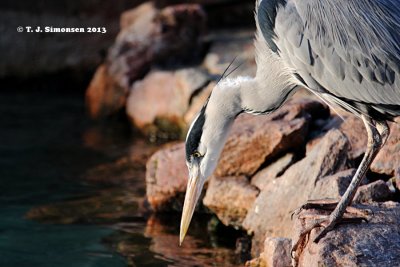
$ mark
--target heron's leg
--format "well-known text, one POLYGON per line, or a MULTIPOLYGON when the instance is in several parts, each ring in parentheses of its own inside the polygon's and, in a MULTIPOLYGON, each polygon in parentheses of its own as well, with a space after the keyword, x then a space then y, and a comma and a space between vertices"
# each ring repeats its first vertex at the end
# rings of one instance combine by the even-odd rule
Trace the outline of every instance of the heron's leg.
POLYGON ((317 236, 314 240, 314 242, 317 242, 329 232, 342 217, 347 207, 352 201, 359 185, 364 177, 372 162, 382 146, 384 141, 387 139, 389 132, 388 128, 387 123, 378 122, 375 127, 375 122, 366 116, 362 115, 363 120, 366 128, 368 137, 367 142, 367 148, 363 158, 349 186, 336 207, 330 215, 328 223, 324 228, 317 236))

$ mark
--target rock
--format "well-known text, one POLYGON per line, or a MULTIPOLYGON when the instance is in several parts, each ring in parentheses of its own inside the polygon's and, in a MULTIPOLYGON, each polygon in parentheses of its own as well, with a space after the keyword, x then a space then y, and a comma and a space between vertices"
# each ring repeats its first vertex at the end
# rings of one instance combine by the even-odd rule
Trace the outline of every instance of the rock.
POLYGON ((106 116, 110 114, 115 114, 124 107, 126 102, 128 91, 126 87, 120 86, 108 72, 105 65, 103 64, 98 67, 94 76, 87 89, 85 99, 86 97, 86 104, 89 115, 93 118, 102 117, 106 116))
POLYGON ((217 75, 221 75, 232 61, 235 60, 230 69, 231 71, 236 66, 243 64, 231 75, 236 76, 249 76, 254 77, 256 72, 256 70, 254 40, 254 30, 247 30, 243 31, 217 31, 209 37, 213 42, 207 55, 203 63, 210 73, 217 75))
POLYGON ((397 191, 400 191, 400 168, 398 168, 395 173, 394 178, 394 184, 396 188, 397 191))
POLYGON ((271 267, 287 267, 292 266, 291 249, 292 244, 291 243, 291 239, 287 238, 280 238, 266 237, 264 244, 264 252, 260 254, 260 258, 264 261, 266 266, 271 267))
POLYGON ((153 71, 143 80, 135 83, 132 88, 127 103, 127 113, 133 124, 148 136, 153 136, 176 139, 182 137, 186 130, 187 125, 184 119, 185 114, 189 108, 190 99, 194 93, 202 89, 208 82, 208 76, 199 69, 190 68, 177 71, 153 71))
POLYGON ((355 169, 351 169, 347 170, 341 171, 332 175, 324 177, 320 179, 316 182, 314 190, 312 192, 310 199, 322 199, 327 198, 338 199, 344 194, 352 179, 356 171, 355 169))
MULTIPOLYGON (((323 114, 324 106, 317 102, 300 99, 296 99, 283 107, 272 116, 260 116, 244 115, 239 117, 233 126, 226 145, 222 153, 217 170, 214 174, 218 177, 238 176, 245 175, 249 176, 256 172, 266 160, 271 160, 291 149, 295 150, 302 146, 307 130, 307 122, 310 118, 323 114), (323 111, 311 116, 308 112, 314 113, 318 109, 323 111)), ((158 152, 148 161, 146 177, 147 177, 147 196, 152 207, 156 210, 179 210, 182 203, 179 198, 184 195, 186 189, 187 169, 185 162, 185 158, 184 143, 165 149, 158 152)), ((229 222, 227 215, 225 223, 229 222)), ((227 207, 227 211, 232 212, 227 207)), ((235 221, 234 225, 239 225, 235 221)))
POLYGON ((276 178, 283 174, 286 170, 294 161, 295 155, 291 153, 289 153, 284 156, 266 167, 254 175, 251 180, 251 184, 255 186, 260 190, 263 190, 266 186, 268 184, 274 180, 276 178))
POLYGON ((227 176, 253 175, 265 161, 272 160, 290 150, 301 150, 308 131, 308 122, 319 117, 324 116, 329 112, 327 107, 318 102, 301 98, 297 98, 289 101, 277 111, 267 116, 255 116, 247 114, 243 114, 239 116, 234 123, 221 156, 215 175, 220 177, 227 176))
MULTIPOLYGON (((381 204, 375 204, 361 207, 369 209, 373 212, 368 223, 352 224, 342 224, 331 231, 317 243, 308 241, 299 258, 299 266, 313 267, 320 266, 397 266, 400 261, 400 233, 399 229, 400 221, 400 207, 399 203, 391 202, 386 202, 381 204)), ((316 231, 312 230, 309 240, 313 240, 316 236, 316 231)), ((300 219, 296 223, 298 231, 302 229, 300 219)))
POLYGON ((378 154, 371 166, 371 171, 379 173, 389 175, 394 175, 396 170, 400 167, 400 123, 392 123, 390 126, 390 134, 388 139, 385 145, 378 154))
POLYGON ((336 115, 333 116, 326 121, 319 123, 319 127, 318 131, 321 133, 317 137, 307 144, 307 151, 313 150, 314 144, 316 146, 326 132, 332 129, 339 129, 349 140, 350 144, 349 159, 356 159, 363 155, 365 152, 367 144, 367 135, 364 124, 361 119, 353 115, 349 114, 343 114, 342 118, 336 115))
POLYGON ((276 157, 281 155, 291 149, 295 150, 301 149, 308 130, 308 121, 312 118, 317 118, 325 115, 329 111, 327 107, 318 102, 301 98, 297 98, 290 101, 276 112, 268 116, 256 116, 245 114, 238 116, 233 125, 220 159, 215 175, 219 177, 244 175, 249 176, 253 175, 265 161, 272 160, 276 157))
POLYGON ((268 267, 264 264, 266 263, 260 258, 255 258, 250 260, 245 263, 245 267, 268 267))
POLYGON ((384 201, 389 199, 392 194, 387 184, 382 180, 379 180, 372 183, 365 185, 359 187, 354 199, 353 202, 358 203, 362 202, 384 201))
POLYGON ((291 234, 292 224, 290 213, 302 205, 311 197, 316 183, 322 178, 345 169, 349 144, 346 137, 339 130, 332 130, 325 135, 319 146, 313 149, 305 158, 291 166, 279 179, 275 179, 273 183, 269 183, 260 193, 246 217, 243 223, 243 227, 250 233, 254 233, 253 243, 254 245, 253 254, 259 254, 262 241, 266 234, 272 237, 290 237, 291 234))
POLYGON ((180 144, 171 145, 155 153, 149 160, 146 165, 146 189, 148 202, 155 211, 168 210, 182 210, 183 199, 186 189, 188 174, 185 157, 184 143, 178 143, 180 144))
POLYGON ((350 144, 349 158, 354 159, 358 158, 364 154, 367 146, 367 135, 364 124, 361 119, 355 116, 349 115, 340 125, 338 129, 343 133, 344 133, 349 140, 350 144))
POLYGON ((212 177, 209 182, 206 194, 203 200, 203 204, 216 214, 221 221, 226 225, 231 225, 235 227, 240 227, 246 215, 256 198, 259 192, 255 187, 251 186, 246 177, 242 176, 240 177, 224 177, 220 178, 216 177, 212 177))
POLYGON ((184 122, 185 120, 186 125, 190 126, 196 116, 206 102, 216 84, 215 82, 211 82, 197 94, 193 95, 190 102, 190 106, 184 116, 184 122))
POLYGON ((214 174, 219 177, 228 176, 251 175, 255 173, 264 162, 278 156, 291 149, 295 149, 302 146, 307 132, 307 122, 305 118, 301 118, 290 121, 272 121, 267 117, 242 114, 235 121, 224 148, 221 155, 218 166, 214 174))
POLYGON ((104 67, 98 73, 91 84, 89 96, 104 96, 103 98, 99 97, 89 98, 87 102, 92 117, 99 118, 113 114, 116 107, 121 107, 120 98, 114 97, 120 95, 120 87, 125 94, 134 82, 145 75, 153 65, 168 66, 181 64, 185 62, 191 62, 201 54, 203 44, 201 37, 205 29, 206 16, 200 6, 195 4, 184 4, 167 7, 161 10, 155 8, 153 4, 149 2, 142 5, 133 10, 125 12, 121 18, 121 31, 118 35, 114 44, 109 50, 104 67), (117 98, 117 103, 111 104, 117 98), (111 82, 104 83, 97 80, 111 82), (114 92, 115 87, 119 90, 114 92), (99 102, 95 103, 96 98, 99 102))

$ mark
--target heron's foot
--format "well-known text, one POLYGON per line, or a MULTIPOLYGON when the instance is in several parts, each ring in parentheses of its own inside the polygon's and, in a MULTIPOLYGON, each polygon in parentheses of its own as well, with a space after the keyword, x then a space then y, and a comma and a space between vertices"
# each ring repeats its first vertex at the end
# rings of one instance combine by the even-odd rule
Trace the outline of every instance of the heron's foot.
POLYGON ((351 206, 347 207, 344 213, 340 214, 335 212, 338 201, 331 199, 325 199, 323 200, 313 200, 309 201, 301 207, 293 212, 292 216, 294 215, 299 219, 298 236, 293 239, 292 248, 292 257, 296 261, 309 240, 310 234, 313 229, 322 229, 312 241, 316 243, 330 231, 334 228, 336 224, 347 223, 355 223, 368 222, 368 217, 373 211, 356 208, 351 206))

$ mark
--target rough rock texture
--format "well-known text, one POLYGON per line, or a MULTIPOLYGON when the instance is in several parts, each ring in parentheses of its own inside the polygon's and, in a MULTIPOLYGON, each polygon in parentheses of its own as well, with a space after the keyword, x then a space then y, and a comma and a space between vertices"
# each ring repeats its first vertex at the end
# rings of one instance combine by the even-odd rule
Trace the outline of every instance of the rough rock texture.
POLYGON ((153 4, 149 2, 142 5, 133 10, 125 12, 121 18, 121 31, 118 35, 115 43, 109 50, 103 70, 99 70, 96 74, 95 79, 98 80, 113 81, 105 85, 94 81, 89 88, 91 92, 87 94, 87 104, 93 118, 97 118, 109 115, 115 112, 115 106, 120 107, 110 101, 114 98, 113 93, 120 96, 121 90, 113 91, 113 88, 123 88, 122 92, 126 93, 134 81, 144 76, 149 70, 152 65, 170 65, 179 64, 185 62, 192 62, 196 56, 194 52, 201 52, 203 43, 200 39, 205 29, 206 16, 199 5, 191 4, 185 4, 167 7, 161 10, 155 8, 153 4), (97 98, 93 96, 103 96, 103 98, 97 98), (97 110, 103 111, 99 113, 93 112, 97 110), (92 105, 100 107, 94 109, 92 105), (107 90, 107 94, 101 92, 107 90), (99 76, 105 76, 105 78, 97 77, 99 76), (111 97, 111 99, 106 98, 106 96, 111 97))
POLYGON ((251 180, 251 184, 255 186, 260 190, 262 190, 270 183, 274 181, 272 180, 283 174, 286 169, 294 162, 294 159, 295 155, 291 153, 289 153, 284 156, 266 167, 258 172, 253 176, 251 180))
POLYGON ((315 187, 312 192, 310 199, 321 199, 326 198, 339 199, 343 195, 351 181, 356 171, 355 169, 351 169, 347 170, 341 171, 329 176, 324 177, 320 179, 315 183, 315 187))
POLYGON ((187 167, 185 164, 184 143, 173 145, 157 152, 150 158, 146 165, 146 186, 147 198, 151 206, 155 210, 166 210, 173 209, 180 210, 183 202, 183 196, 182 196, 186 189, 188 173, 187 167))
POLYGON ((266 266, 271 267, 288 267, 292 265, 292 259, 290 254, 291 248, 291 239, 287 238, 278 238, 266 237, 264 244, 264 252, 260 254, 260 258, 264 261, 266 266))
MULTIPOLYGON (((304 248, 299 260, 299 266, 309 267, 320 266, 398 266, 400 261, 400 204, 393 202, 387 202, 380 204, 376 204, 359 207, 370 209, 374 215, 369 217, 369 223, 353 224, 345 224, 341 225, 330 232, 316 244, 316 243, 309 241, 304 248)), ((310 240, 314 239, 317 231, 313 230, 310 236, 310 240)), ((298 219, 296 223, 298 231, 302 228, 301 223, 298 219)))
POLYGON ((300 148, 304 141, 304 138, 307 133, 307 122, 305 118, 301 118, 290 121, 271 121, 266 117, 244 114, 239 116, 235 122, 223 151, 217 168, 215 172, 216 176, 243 175, 253 175, 266 160, 272 159, 280 154, 292 149, 300 148))
MULTIPOLYGON (((296 150, 301 149, 307 132, 307 122, 312 117, 320 117, 326 111, 326 107, 315 101, 302 99, 297 99, 290 102, 276 113, 270 116, 256 116, 246 115, 239 117, 233 126, 224 149, 217 169, 215 175, 219 177, 247 175, 249 176, 258 170, 266 160, 272 159, 284 153, 290 149, 296 150)), ((170 209, 173 205, 175 209, 179 209, 179 200, 174 198, 178 195, 184 195, 187 176, 187 168, 185 164, 185 157, 184 144, 171 147, 161 150, 154 155, 148 162, 147 167, 147 193, 150 204, 156 210, 170 209)), ((227 218, 225 223, 229 224, 227 218)), ((236 221, 231 223, 237 225, 236 221)))
POLYGON ((346 137, 339 130, 331 130, 322 140, 318 147, 314 148, 305 158, 291 166, 281 177, 268 185, 260 193, 243 223, 243 227, 250 233, 254 233, 254 247, 253 254, 258 254, 262 240, 266 234, 272 237, 290 237, 292 222, 290 217, 290 213, 307 201, 312 195, 315 183, 322 178, 335 173, 341 170, 345 169, 349 144, 346 137))
POLYGON ((371 170, 375 172, 390 175, 394 175, 396 170, 400 167, 400 124, 397 122, 390 125, 391 130, 390 135, 385 145, 378 154, 371 166, 371 170))
POLYGON ((370 202, 377 201, 375 202, 381 201, 388 200, 392 194, 387 184, 382 180, 379 180, 372 183, 365 185, 359 187, 357 192, 354 198, 353 202, 357 203, 358 202, 370 202))
POLYGON ((367 141, 367 135, 364 124, 361 119, 353 115, 345 113, 340 116, 335 115, 326 120, 317 121, 316 125, 317 127, 318 136, 307 144, 307 152, 313 149, 315 145, 317 145, 326 132, 332 129, 339 129, 349 140, 350 146, 349 155, 349 159, 357 159, 365 153, 367 141))
POLYGON ((196 92, 202 89, 209 82, 208 77, 201 69, 189 68, 177 71, 156 71, 152 72, 143 80, 135 83, 132 88, 127 103, 127 113, 133 124, 147 135, 151 136, 156 135, 161 138, 164 135, 175 139, 182 137, 187 125, 184 120, 184 116, 188 110, 191 97, 196 92))
POLYGON ((203 200, 203 204, 216 214, 221 221, 226 225, 231 225, 235 227, 240 227, 246 215, 256 198, 259 192, 255 187, 251 186, 246 177, 242 176, 238 177, 212 177, 209 182, 206 194, 203 200))
POLYGON ((324 116, 324 111, 327 111, 325 106, 315 101, 303 99, 294 99, 270 116, 255 116, 247 114, 242 114, 236 119, 223 151, 215 175, 221 177, 225 176, 250 175, 254 174, 265 161, 270 160, 282 154, 290 149, 301 149, 306 135, 308 131, 308 121, 311 117, 324 116), (315 111, 319 109, 319 114, 315 111))

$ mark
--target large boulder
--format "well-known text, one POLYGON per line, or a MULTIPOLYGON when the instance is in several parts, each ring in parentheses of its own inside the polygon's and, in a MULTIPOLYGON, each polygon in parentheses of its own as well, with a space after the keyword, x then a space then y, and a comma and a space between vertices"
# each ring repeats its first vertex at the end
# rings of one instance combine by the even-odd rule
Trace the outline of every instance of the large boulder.
POLYGON ((284 172, 288 168, 293 164, 295 159, 295 155, 293 153, 289 153, 272 163, 263 169, 257 172, 251 179, 251 184, 255 186, 260 190, 262 190, 270 183, 284 173, 284 172))
MULTIPOLYGON (((218 177, 239 176, 243 175, 250 176, 260 168, 265 161, 272 160, 290 150, 302 149, 308 128, 308 121, 312 118, 322 116, 327 110, 325 106, 312 100, 298 99, 291 101, 277 112, 270 116, 260 116, 244 115, 239 117, 234 124, 228 138, 216 171, 214 175, 218 177)), ((187 168, 185 164, 185 156, 184 143, 159 150, 148 162, 146 175, 148 200, 155 210, 175 209, 180 209, 182 201, 179 197, 185 194, 187 179, 187 168)), ((228 219, 224 222, 228 223, 228 219)))
POLYGON ((357 159, 364 154, 366 149, 367 143, 367 135, 364 124, 361 119, 355 116, 348 113, 344 113, 339 116, 335 114, 327 120, 324 120, 316 123, 318 128, 319 133, 317 137, 307 144, 307 151, 311 151, 316 144, 321 140, 326 132, 333 129, 337 129, 341 131, 349 140, 350 146, 349 155, 349 159, 357 159))
POLYGON ((146 165, 146 190, 148 202, 155 211, 168 210, 174 209, 177 210, 181 210, 183 203, 183 196, 186 189, 188 175, 188 171, 185 162, 185 152, 183 143, 172 145, 155 153, 148 161, 146 165))
POLYGON ((155 7, 152 3, 148 2, 130 11, 125 12, 121 17, 121 29, 113 46, 109 49, 106 61, 103 67, 98 70, 86 96, 87 104, 90 114, 94 118, 100 118, 114 113, 123 107, 119 102, 113 104, 113 99, 121 99, 114 96, 126 95, 132 83, 146 74, 153 65, 168 66, 191 62, 195 59, 199 59, 202 49, 203 42, 201 38, 205 30, 206 16, 201 7, 195 4, 184 4, 167 7, 161 10, 155 7), (104 83, 98 81, 109 81, 104 83))
POLYGON ((217 215, 220 220, 226 225, 231 225, 235 227, 240 227, 249 210, 256 198, 259 192, 253 185, 252 187, 246 177, 242 176, 238 177, 212 177, 209 182, 206 194, 203 200, 204 205, 217 215))
POLYGON ((87 89, 86 94, 86 104, 89 115, 93 118, 98 117, 102 117, 107 115, 116 113, 124 107, 127 99, 128 91, 126 87, 122 86, 117 82, 113 76, 108 73, 106 65, 102 63, 97 69, 87 89))
POLYGON ((316 183, 325 177, 345 169, 347 160, 347 154, 349 146, 347 138, 338 130, 333 130, 328 132, 319 145, 312 150, 305 158, 291 166, 282 176, 266 186, 260 193, 246 217, 243 223, 243 227, 250 233, 255 234, 253 239, 254 245, 253 254, 259 254, 261 245, 266 234, 272 237, 290 237, 291 233, 292 223, 290 213, 299 207, 311 198, 316 183))
MULTIPOLYGON (((194 93, 201 91, 209 83, 208 75, 200 69, 194 68, 189 68, 176 71, 153 71, 142 80, 135 83, 132 88, 128 99, 126 109, 128 116, 133 124, 144 133, 148 136, 152 136, 167 139, 175 139, 182 138, 186 131, 187 125, 184 118, 189 108, 190 101, 194 93)), ((197 112, 202 107, 198 107, 197 112)))
MULTIPOLYGON (((387 202, 379 204, 375 203, 364 207, 372 211, 373 216, 370 216, 368 223, 352 224, 342 224, 338 226, 332 231, 328 232, 318 243, 311 242, 316 236, 316 230, 312 230, 309 240, 303 248, 299 258, 299 266, 315 267, 318 266, 397 266, 400 261, 400 233, 399 229, 400 221, 400 207, 399 203, 391 202, 387 202)), ((303 228, 301 220, 296 219, 297 230, 295 236, 303 228)))
POLYGON ((247 114, 242 114, 236 119, 223 151, 215 175, 221 177, 226 176, 253 175, 260 167, 266 161, 272 160, 290 150, 302 150, 308 130, 308 122, 312 119, 325 116, 328 111, 326 107, 318 102, 301 98, 291 100, 280 109, 274 113, 268 116, 255 116, 247 114))

